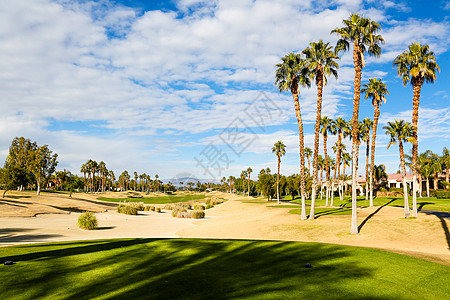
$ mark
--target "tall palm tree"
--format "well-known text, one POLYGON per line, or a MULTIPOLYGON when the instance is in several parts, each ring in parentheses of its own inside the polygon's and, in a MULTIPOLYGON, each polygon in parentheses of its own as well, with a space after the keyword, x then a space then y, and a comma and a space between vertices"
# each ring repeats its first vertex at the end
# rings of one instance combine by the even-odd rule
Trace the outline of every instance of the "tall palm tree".
POLYGON ((436 78, 436 74, 440 69, 436 62, 436 59, 433 52, 430 50, 428 45, 420 45, 420 43, 412 43, 407 50, 395 58, 393 64, 397 69, 397 75, 402 78, 402 80, 405 87, 409 82, 413 88, 413 106, 412 125, 414 128, 413 136, 414 138, 412 150, 413 189, 413 216, 417 218, 417 204, 416 193, 418 189, 417 187, 418 167, 417 163, 418 155, 418 121, 419 105, 421 90, 423 83, 433 83, 436 78))
POLYGON ((250 167, 246 170, 248 177, 248 195, 249 197, 250 189, 250 176, 253 171, 251 167, 250 167))
POLYGON ((414 128, 411 124, 402 120, 396 120, 393 122, 388 122, 386 126, 382 127, 387 131, 385 133, 389 135, 391 139, 387 146, 388 150, 392 144, 398 143, 400 155, 401 165, 402 179, 404 199, 404 206, 405 218, 410 217, 410 212, 408 198, 408 194, 406 182, 406 168, 404 154, 403 146, 403 142, 413 142, 414 138, 414 133, 413 135, 414 128))
MULTIPOLYGON (((338 166, 340 165, 341 153, 341 149, 342 141, 344 137, 344 133, 347 131, 348 125, 347 121, 341 117, 340 117, 335 120, 334 121, 334 128, 338 135, 338 140, 336 144, 337 145, 336 154, 336 165, 338 166)), ((339 178, 339 167, 338 170, 337 178, 339 178)), ((336 174, 333 179, 336 180, 336 174)))
MULTIPOLYGON (((364 129, 364 133, 363 140, 366 141, 366 171, 365 175, 366 179, 366 189, 365 196, 366 200, 368 200, 369 182, 369 178, 368 180, 369 174, 369 158, 370 132, 371 128, 372 130, 373 125, 373 121, 368 118, 363 119, 364 129)), ((371 205, 369 206, 373 206, 373 202, 369 204, 371 205)))
POLYGON ((310 160, 310 159, 313 154, 313 152, 311 148, 307 147, 304 148, 304 153, 308 161, 308 169, 311 175, 310 160))
POLYGON ((349 18, 343 21, 344 27, 332 30, 331 33, 335 33, 340 36, 336 48, 337 51, 347 51, 350 47, 350 43, 353 43, 353 59, 355 72, 354 81, 353 110, 352 137, 353 135, 352 152, 352 217, 351 234, 358 234, 357 215, 356 188, 357 184, 356 180, 357 176, 357 172, 356 167, 359 147, 357 143, 358 120, 362 70, 365 66, 364 55, 367 49, 368 54, 377 57, 381 55, 381 47, 378 45, 384 43, 382 36, 377 34, 381 27, 379 24, 358 14, 352 13, 349 18))
POLYGON ((380 108, 379 108, 383 101, 386 103, 386 99, 385 95, 389 95, 389 92, 387 90, 387 85, 382 82, 381 79, 371 78, 368 84, 363 85, 361 92, 365 93, 365 97, 366 101, 369 97, 372 99, 372 104, 374 107, 374 115, 372 133, 371 156, 370 168, 369 175, 369 198, 370 206, 373 206, 373 177, 375 153, 375 142, 376 138, 378 121, 380 113, 380 108))
POLYGON ((286 154, 285 145, 282 141, 277 141, 272 149, 272 152, 276 154, 278 163, 277 182, 277 202, 279 205, 279 176, 280 172, 281 156, 285 155, 286 154))
MULTIPOLYGON (((345 191, 347 190, 347 186, 345 176, 346 178, 345 168, 346 166, 350 167, 350 163, 352 160, 352 158, 349 153, 345 152, 342 153, 343 167, 343 173, 342 177, 343 187, 345 190, 345 191)), ((342 202, 343 198, 343 193, 341 193, 341 197, 340 199, 342 202)))
POLYGON ((340 58, 332 51, 333 47, 329 43, 325 43, 321 40, 318 42, 311 42, 309 46, 303 52, 305 55, 308 68, 310 70, 311 78, 314 78, 317 86, 317 108, 316 113, 315 136, 314 150, 313 167, 311 209, 309 219, 315 219, 315 202, 317 186, 318 176, 317 164, 319 148, 319 134, 321 118, 322 100, 323 87, 327 84, 327 75, 333 75, 336 79, 338 76, 337 70, 339 66, 336 60, 340 58))
POLYGON ((300 184, 302 203, 302 211, 301 218, 302 220, 306 219, 306 205, 305 179, 304 141, 303 125, 300 108, 299 95, 300 87, 310 86, 310 81, 308 71, 305 67, 305 63, 300 54, 295 54, 291 52, 282 58, 282 62, 276 65, 277 68, 275 77, 276 77, 275 83, 277 86, 280 92, 285 91, 290 91, 294 99, 295 111, 297 119, 299 131, 300 177, 300 184))
MULTIPOLYGON (((328 157, 327 149, 327 145, 328 133, 333 133, 333 123, 334 121, 326 116, 322 116, 320 122, 321 127, 320 130, 321 135, 322 133, 323 139, 324 153, 324 157, 328 157)), ((326 206, 328 206, 329 198, 329 187, 330 175, 329 171, 328 160, 324 160, 325 166, 325 171, 326 193, 326 206)))
POLYGON ((241 172, 241 176, 240 177, 242 181, 242 185, 243 195, 245 194, 245 180, 247 177, 247 172, 248 171, 244 170, 241 172))

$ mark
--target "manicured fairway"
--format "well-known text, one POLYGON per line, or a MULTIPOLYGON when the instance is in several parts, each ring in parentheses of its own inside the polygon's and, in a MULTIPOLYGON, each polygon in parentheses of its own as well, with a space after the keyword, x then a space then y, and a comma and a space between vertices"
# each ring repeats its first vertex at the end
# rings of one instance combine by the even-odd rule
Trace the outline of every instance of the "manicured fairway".
POLYGON ((206 195, 168 195, 170 196, 147 197, 137 197, 119 198, 115 198, 97 197, 98 200, 114 202, 142 202, 146 204, 162 204, 182 202, 204 199, 206 195))
POLYGON ((373 249, 314 243, 218 240, 162 239, 125 239, 31 245, 0 248, 0 261, 13 260, 17 264, 1 266, 0 279, 1 299, 35 299, 39 298, 54 299, 108 299, 113 298, 134 299, 138 298, 159 299, 219 299, 242 298, 265 299, 328 299, 332 298, 355 299, 447 299, 450 292, 450 267, 406 256, 373 249), (305 263, 311 263, 313 268, 305 268, 305 263))

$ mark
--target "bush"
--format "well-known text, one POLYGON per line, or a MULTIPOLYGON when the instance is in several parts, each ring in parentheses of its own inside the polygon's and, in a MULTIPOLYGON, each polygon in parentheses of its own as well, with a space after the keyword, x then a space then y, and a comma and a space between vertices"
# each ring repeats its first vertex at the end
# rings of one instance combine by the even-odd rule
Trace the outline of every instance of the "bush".
POLYGON ((205 209, 209 209, 214 207, 214 205, 210 203, 211 204, 207 204, 205 208, 205 209))
POLYGON ((148 211, 152 208, 148 205, 147 205, 144 207, 144 211, 148 211))
POLYGON ((180 213, 187 212, 187 209, 181 206, 176 205, 176 206, 172 208, 172 216, 174 217, 178 217, 179 212, 180 213))
POLYGON ((202 210, 193 210, 191 214, 192 218, 196 219, 200 219, 205 217, 205 212, 202 210))
POLYGON ((138 213, 138 211, 135 205, 131 205, 131 203, 120 203, 117 209, 118 214, 119 213, 121 213, 129 215, 137 215, 138 213))
POLYGON ((161 213, 161 208, 160 207, 156 207, 154 211, 158 213, 161 213))
POLYGON ((171 204, 166 204, 163 208, 163 209, 167 210, 171 210, 175 207, 171 204))
POLYGON ((97 219, 93 213, 91 212, 84 212, 79 216, 77 224, 79 228, 87 230, 93 230, 97 228, 98 223, 97 219))
POLYGON ((195 204, 193 209, 196 210, 205 210, 205 206, 201 204, 195 204))
POLYGON ((450 191, 436 191, 436 198, 441 199, 450 199, 450 191))
POLYGON ((155 211, 156 207, 155 209, 155 206, 151 206, 150 209, 153 211, 155 211))

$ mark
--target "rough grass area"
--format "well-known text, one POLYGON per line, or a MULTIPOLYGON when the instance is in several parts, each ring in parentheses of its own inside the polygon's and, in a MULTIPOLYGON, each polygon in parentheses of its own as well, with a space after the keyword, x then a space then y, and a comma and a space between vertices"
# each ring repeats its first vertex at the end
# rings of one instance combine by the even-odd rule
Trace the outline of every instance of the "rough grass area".
POLYGON ((170 196, 147 197, 140 197, 116 198, 98 197, 97 199, 99 200, 113 202, 142 202, 145 204, 165 204, 170 203, 185 202, 193 200, 197 200, 204 199, 206 195, 168 195, 170 196))
POLYGON ((373 249, 314 243, 222 240, 142 239, 109 240, 30 245, 0 248, 0 263, 9 260, 15 261, 15 265, 1 266, 0 287, 3 299, 34 299, 38 298, 55 299, 102 299, 117 298, 130 299, 146 297, 153 299, 228 299, 232 298, 277 299, 447 299, 450 292, 448 281, 450 277, 450 268, 442 265, 403 255, 373 249), (305 268, 305 263, 310 263, 313 268, 305 268))

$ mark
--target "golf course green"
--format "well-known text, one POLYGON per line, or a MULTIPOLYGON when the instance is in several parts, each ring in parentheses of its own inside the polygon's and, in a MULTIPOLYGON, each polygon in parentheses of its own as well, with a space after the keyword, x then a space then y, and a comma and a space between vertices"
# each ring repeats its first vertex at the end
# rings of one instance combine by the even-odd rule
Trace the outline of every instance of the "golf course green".
POLYGON ((187 299, 219 299, 242 298, 265 299, 323 299, 327 298, 356 299, 446 299, 450 293, 450 267, 412 257, 374 249, 316 243, 236 240, 158 239, 113 239, 109 240, 83 241, 15 246, 0 248, 0 262, 14 261, 14 265, 2 265, 0 275, 1 299, 108 299, 112 298, 187 299), (312 268, 304 268, 307 263, 311 264, 312 268))

